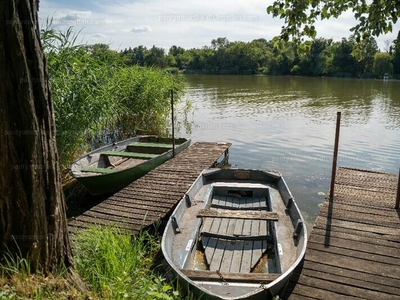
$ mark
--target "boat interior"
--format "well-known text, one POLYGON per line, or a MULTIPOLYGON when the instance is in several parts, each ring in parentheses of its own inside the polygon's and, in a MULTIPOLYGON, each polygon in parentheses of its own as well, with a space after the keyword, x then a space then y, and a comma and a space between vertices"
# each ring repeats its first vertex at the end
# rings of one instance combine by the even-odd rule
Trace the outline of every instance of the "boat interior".
MULTIPOLYGON (((89 176, 113 173, 120 170, 128 169, 154 158, 172 149, 173 145, 171 139, 165 138, 147 137, 138 140, 130 142, 127 144, 116 145, 104 148, 97 152, 92 152, 86 156, 86 160, 82 162, 81 170, 81 176, 89 176)), ((184 141, 177 139, 176 144, 184 141)))
POLYGON ((250 183, 233 185, 220 182, 209 186, 202 187, 191 203, 204 202, 209 204, 203 209, 197 209, 196 216, 201 225, 193 240, 196 248, 193 257, 187 257, 185 262, 181 269, 184 274, 193 280, 204 281, 218 281, 266 284, 278 278, 283 272, 280 258, 281 244, 277 241, 276 230, 276 224, 279 218, 277 213, 273 211, 271 203, 270 186, 250 183))
POLYGON ((187 282, 201 294, 205 293, 219 299, 243 299, 251 296, 260 299, 279 293, 284 287, 300 255, 304 253, 306 234, 298 208, 283 178, 279 173, 271 171, 225 169, 210 169, 204 171, 193 184, 172 214, 168 225, 164 233, 162 245, 163 252, 168 262, 183 281, 187 282))

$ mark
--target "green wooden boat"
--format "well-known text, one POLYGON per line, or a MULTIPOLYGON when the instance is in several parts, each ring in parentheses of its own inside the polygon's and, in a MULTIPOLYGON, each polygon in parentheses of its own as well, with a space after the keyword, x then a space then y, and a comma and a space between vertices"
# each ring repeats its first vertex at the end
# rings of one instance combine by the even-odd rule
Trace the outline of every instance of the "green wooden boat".
MULTIPOLYGON (((99 148, 84 155, 73 162, 69 169, 70 174, 84 185, 89 192, 94 195, 116 192, 147 173, 151 170, 162 164, 173 156, 173 140, 170 138, 162 138, 154 136, 138 136, 133 138, 99 148)), ((175 155, 190 146, 190 139, 182 138, 175 138, 175 155)))

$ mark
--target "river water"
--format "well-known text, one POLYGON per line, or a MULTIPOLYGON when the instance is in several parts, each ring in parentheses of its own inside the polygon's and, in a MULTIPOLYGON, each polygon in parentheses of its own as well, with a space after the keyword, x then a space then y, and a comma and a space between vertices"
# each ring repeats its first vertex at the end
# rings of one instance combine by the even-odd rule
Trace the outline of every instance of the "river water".
POLYGON ((400 166, 400 81, 364 80, 352 79, 290 77, 255 76, 187 75, 187 91, 183 98, 189 100, 193 106, 187 117, 191 128, 180 126, 175 135, 189 137, 193 141, 220 141, 231 142, 229 163, 232 167, 276 170, 282 173, 291 191, 309 224, 313 223, 330 185, 336 117, 339 110, 342 114, 338 162, 338 166, 342 166, 378 170, 397 174, 400 166))

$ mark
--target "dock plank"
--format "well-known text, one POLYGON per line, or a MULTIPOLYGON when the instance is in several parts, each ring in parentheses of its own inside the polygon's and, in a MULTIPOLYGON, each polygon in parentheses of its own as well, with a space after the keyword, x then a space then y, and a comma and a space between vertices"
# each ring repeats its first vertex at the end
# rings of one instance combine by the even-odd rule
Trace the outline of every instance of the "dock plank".
POLYGON ((338 168, 335 189, 335 194, 333 201, 327 198, 324 202, 317 217, 310 235, 305 257, 302 264, 297 268, 282 299, 400 299, 400 272, 397 271, 400 265, 399 236, 400 238, 400 213, 394 209, 397 178, 395 174, 348 168, 338 168))
POLYGON ((87 211, 71 220, 68 225, 71 232, 92 226, 96 224, 106 225, 111 224, 119 224, 125 229, 129 230, 133 234, 137 234, 141 230, 160 223, 169 215, 196 178, 203 170, 214 166, 220 157, 226 153, 231 145, 230 143, 199 142, 192 145, 171 159, 121 190, 102 202, 94 206, 87 211))

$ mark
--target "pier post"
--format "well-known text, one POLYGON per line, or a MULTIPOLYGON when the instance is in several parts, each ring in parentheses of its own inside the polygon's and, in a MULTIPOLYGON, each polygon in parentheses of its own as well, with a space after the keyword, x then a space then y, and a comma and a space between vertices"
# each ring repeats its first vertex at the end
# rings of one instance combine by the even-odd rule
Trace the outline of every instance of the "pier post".
POLYGON ((398 180, 397 191, 397 195, 396 200, 395 209, 398 210, 400 205, 400 167, 399 170, 398 180))
POLYGON ((172 157, 175 157, 175 141, 174 124, 174 93, 172 89, 171 92, 171 115, 172 133, 172 157))
POLYGON ((334 152, 333 157, 332 172, 331 179, 330 194, 330 198, 332 201, 334 194, 334 190, 336 173, 337 165, 338 148, 339 140, 340 128, 341 112, 337 112, 336 128, 335 139, 334 152))

